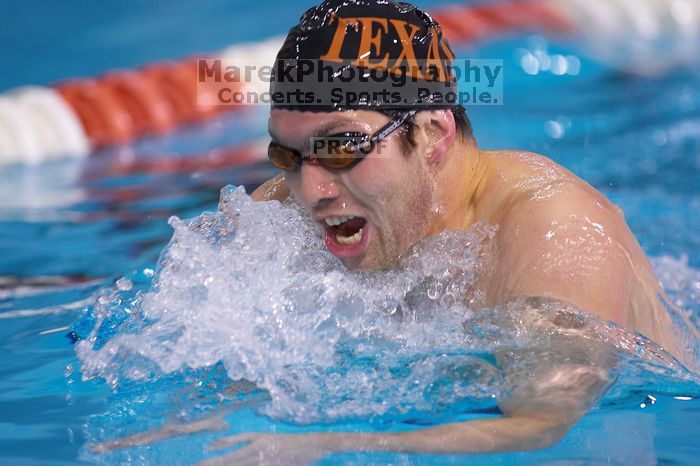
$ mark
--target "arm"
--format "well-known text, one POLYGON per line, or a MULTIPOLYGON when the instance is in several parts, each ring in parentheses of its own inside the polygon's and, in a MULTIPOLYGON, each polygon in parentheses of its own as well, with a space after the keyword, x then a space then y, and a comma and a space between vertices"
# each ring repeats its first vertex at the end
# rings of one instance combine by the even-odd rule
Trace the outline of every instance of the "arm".
POLYGON ((421 452, 448 454, 481 453, 541 449, 552 445, 561 439, 568 431, 590 408, 605 391, 610 383, 607 370, 599 367, 583 365, 556 366, 543 374, 538 374, 535 379, 526 379, 524 374, 515 373, 506 377, 516 377, 517 386, 512 395, 499 399, 499 406, 504 413, 503 417, 448 424, 431 428, 393 434, 380 434, 380 449, 388 451, 421 452))
MULTIPOLYGON (((221 449, 243 443, 248 445, 229 454, 204 461, 201 466, 232 464, 257 464, 261 461, 272 462, 284 458, 285 464, 296 465, 308 464, 332 453, 358 451, 410 452, 418 453, 459 454, 496 452, 545 448, 557 442, 606 390, 610 382, 607 369, 593 365, 556 365, 533 379, 517 369, 506 377, 516 386, 511 395, 498 400, 505 417, 446 424, 435 427, 395 433, 346 433, 330 432, 306 434, 271 434, 247 433, 222 438, 211 445, 211 449, 221 449)), ((499 361, 507 368, 523 367, 511 356, 500 355, 499 361)), ((531 352, 525 358, 540 356, 531 352)))
POLYGON ((317 461, 330 454, 357 451, 368 452, 372 451, 413 453, 460 454, 543 448, 557 441, 567 430, 559 427, 560 423, 553 420, 525 418, 500 418, 442 425, 438 427, 398 433, 345 433, 271 434, 247 433, 223 438, 211 445, 210 449, 221 449, 243 443, 248 444, 232 453, 201 462, 198 466, 264 464, 274 464, 284 458, 284 464, 291 466, 301 466, 317 461))
MULTIPOLYGON (((334 452, 355 451, 385 451, 454 454, 537 449, 546 447, 559 440, 587 409, 588 405, 606 385, 606 379, 594 371, 579 367, 554 374, 538 397, 545 402, 547 409, 532 409, 536 396, 530 391, 527 395, 522 390, 520 397, 527 396, 528 410, 514 409, 503 418, 487 419, 441 425, 437 427, 397 433, 329 433, 289 435, 244 434, 225 437, 217 441, 211 448, 220 449, 244 442, 251 443, 247 447, 232 454, 216 458, 202 464, 225 464, 229 461, 243 461, 247 455, 258 458, 260 454, 277 457, 282 452, 300 460, 295 464, 304 464, 334 452), (580 397, 573 393, 567 393, 563 400, 552 388, 551 381, 558 379, 566 382, 580 392, 584 386, 589 395, 580 397), (557 401, 557 410, 551 409, 557 401)), ((223 419, 226 411, 188 424, 170 424, 158 429, 99 444, 88 446, 94 453, 103 453, 124 448, 145 445, 168 438, 208 431, 226 430, 229 426, 223 419)))
POLYGON ((199 420, 188 423, 169 423, 160 428, 97 444, 92 444, 88 445, 88 449, 94 453, 107 453, 112 451, 130 447, 147 445, 161 440, 204 432, 211 432, 225 430, 230 427, 223 419, 226 412, 211 415, 199 420))
MULTIPOLYGON (((204 432, 210 432, 227 430, 230 426, 223 418, 232 412, 247 406, 252 406, 260 401, 253 398, 243 402, 236 403, 225 408, 220 408, 217 412, 191 422, 169 422, 159 428, 95 444, 88 444, 86 448, 95 453, 106 453, 116 450, 138 446, 144 446, 161 440, 204 432)), ((223 391, 228 394, 236 395, 250 392, 256 386, 251 383, 242 380, 230 383, 223 391)))

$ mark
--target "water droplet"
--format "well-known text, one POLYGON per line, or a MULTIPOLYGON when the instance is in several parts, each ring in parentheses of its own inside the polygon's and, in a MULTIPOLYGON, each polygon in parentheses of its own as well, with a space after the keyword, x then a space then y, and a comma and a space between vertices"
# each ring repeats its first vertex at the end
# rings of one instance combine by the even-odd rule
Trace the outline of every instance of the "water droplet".
POLYGON ((121 291, 126 291, 131 290, 131 289, 133 285, 132 281, 125 277, 121 277, 123 278, 118 279, 116 283, 116 287, 121 291))
POLYGON ((554 139, 559 139, 563 137, 565 132, 563 126, 560 122, 553 120, 548 120, 544 125, 544 129, 546 134, 550 137, 554 139))

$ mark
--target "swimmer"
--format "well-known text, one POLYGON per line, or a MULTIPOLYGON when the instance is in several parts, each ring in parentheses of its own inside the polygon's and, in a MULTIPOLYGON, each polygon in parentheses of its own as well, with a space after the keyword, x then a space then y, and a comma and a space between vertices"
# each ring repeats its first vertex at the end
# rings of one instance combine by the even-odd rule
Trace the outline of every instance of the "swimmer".
MULTIPOLYGON (((309 72, 306 79, 281 82, 293 73, 275 75, 271 90, 291 98, 271 104, 269 160, 284 171, 261 186, 251 195, 255 201, 288 201, 300 203, 324 230, 327 249, 352 270, 379 270, 392 268, 420 239, 448 230, 467 230, 478 221, 496 225, 494 268, 478 280, 485 308, 516 301, 561 303, 562 308, 574 306, 630 330, 643 333, 690 367, 692 359, 674 333, 673 324, 662 302, 664 296, 649 261, 626 224, 621 210, 583 180, 544 156, 520 151, 480 151, 464 108, 456 103, 416 96, 413 88, 390 88, 391 92, 366 92, 366 99, 301 102, 298 97, 324 88, 317 75, 309 72)), ((337 452, 380 451, 450 454, 480 453, 540 449, 556 443, 588 411, 612 383, 609 368, 615 363, 590 353, 587 364, 570 362, 542 368, 535 375, 512 382, 515 389, 497 402, 504 416, 394 433, 353 433, 331 432, 289 435, 249 433, 222 438, 211 446, 216 449, 242 444, 240 449, 201 464, 306 464, 337 452)), ((439 25, 428 15, 410 5, 381 0, 330 0, 304 13, 299 24, 292 28, 278 55, 278 62, 318 59, 350 68, 385 69, 416 75, 421 89, 456 90, 456 84, 446 71, 455 56, 441 34, 439 25), (430 68, 412 69, 420 61, 433 63, 430 68)), ((329 86, 356 96, 360 83, 339 81, 329 86)), ((142 437, 133 442, 111 443, 103 451, 144 442, 142 437)), ((508 379, 508 358, 496 355, 508 379)), ((222 419, 216 417, 203 427, 219 428, 222 419)))
MULTIPOLYGON (((622 211, 591 186, 544 156, 520 151, 480 151, 463 107, 422 102, 407 110, 386 111, 386 105, 372 102, 321 111, 273 104, 269 120, 270 160, 284 171, 252 193, 255 200, 283 200, 290 196, 304 207, 324 229, 327 249, 354 270, 389 269, 420 239, 447 230, 467 230, 478 221, 498 225, 495 241, 495 269, 481 279, 485 307, 491 307, 523 297, 546 297, 568 303, 650 338, 690 366, 689 354, 674 334, 672 321, 662 302, 663 293, 647 258, 625 222, 622 211), (381 154, 345 160, 314 157, 309 142, 320 136, 358 135, 360 141, 382 139, 381 154)), ((499 401, 503 418, 470 421, 399 433, 327 433, 296 435, 243 434, 217 441, 216 449, 247 442, 243 448, 207 463, 257 464, 260 458, 285 463, 298 458, 300 463, 316 460, 329 453, 353 451, 386 451, 460 454, 535 449, 553 445, 590 408, 611 383, 605 370, 594 365, 565 365, 544 370, 533 383, 521 383, 511 399, 499 401)), ((415 33, 410 53, 418 59, 431 57, 430 43, 448 59, 453 56, 432 18, 408 6, 377 1, 329 2, 307 12, 291 31, 277 59, 329 56, 340 41, 348 59, 355 53, 372 64, 401 55, 409 46, 398 52, 390 47, 398 17, 412 26, 404 28, 415 33), (307 50, 300 38, 314 38, 307 50)))

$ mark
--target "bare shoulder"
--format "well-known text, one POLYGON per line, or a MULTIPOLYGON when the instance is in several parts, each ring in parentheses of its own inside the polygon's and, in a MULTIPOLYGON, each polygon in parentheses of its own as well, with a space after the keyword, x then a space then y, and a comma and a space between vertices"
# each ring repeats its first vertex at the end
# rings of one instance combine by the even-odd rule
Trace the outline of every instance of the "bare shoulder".
POLYGON ((251 194, 251 198, 255 201, 268 201, 273 200, 284 201, 289 195, 289 190, 284 178, 284 174, 279 174, 268 180, 261 185, 251 194))
MULTIPOLYGON (((628 329, 641 332, 666 348, 683 362, 689 361, 661 299, 666 299, 651 264, 625 220, 622 210, 586 182, 546 157, 533 153, 500 151, 483 153, 492 160, 494 191, 503 193, 491 221, 499 226, 496 239, 497 267, 487 291, 488 300, 495 303, 516 296, 546 296, 561 299, 613 321, 628 329)), ((687 326, 697 335, 697 330, 688 322, 687 326)))
POLYGON ((610 201, 599 191, 571 172, 545 156, 529 152, 517 151, 482 151, 482 155, 489 159, 493 190, 500 192, 499 211, 494 215, 499 224, 516 219, 520 221, 538 221, 560 217, 592 215, 609 223, 625 223, 621 209, 610 201))
POLYGON ((491 220, 499 226, 496 238, 499 264, 491 294, 492 299, 499 301, 517 296, 547 296, 561 299, 598 314, 627 327, 631 300, 642 271, 647 281, 655 279, 645 256, 627 225, 621 210, 588 183, 546 157, 528 152, 493 152, 483 154, 492 160, 490 177, 501 195, 497 210, 491 220))

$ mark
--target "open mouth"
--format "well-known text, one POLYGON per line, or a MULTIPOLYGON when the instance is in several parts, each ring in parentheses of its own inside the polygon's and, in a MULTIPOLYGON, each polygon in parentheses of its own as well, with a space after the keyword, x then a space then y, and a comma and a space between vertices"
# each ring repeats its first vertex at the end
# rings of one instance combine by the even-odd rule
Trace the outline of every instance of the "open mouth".
POLYGON ((361 254, 367 243, 367 220, 361 217, 347 216, 333 216, 325 218, 326 230, 326 243, 331 252, 340 257, 349 257, 361 254))
POLYGON ((328 233, 332 236, 335 241, 342 245, 353 245, 359 243, 362 237, 363 228, 366 224, 366 220, 360 217, 346 216, 341 216, 339 217, 329 217, 325 219, 328 233))

